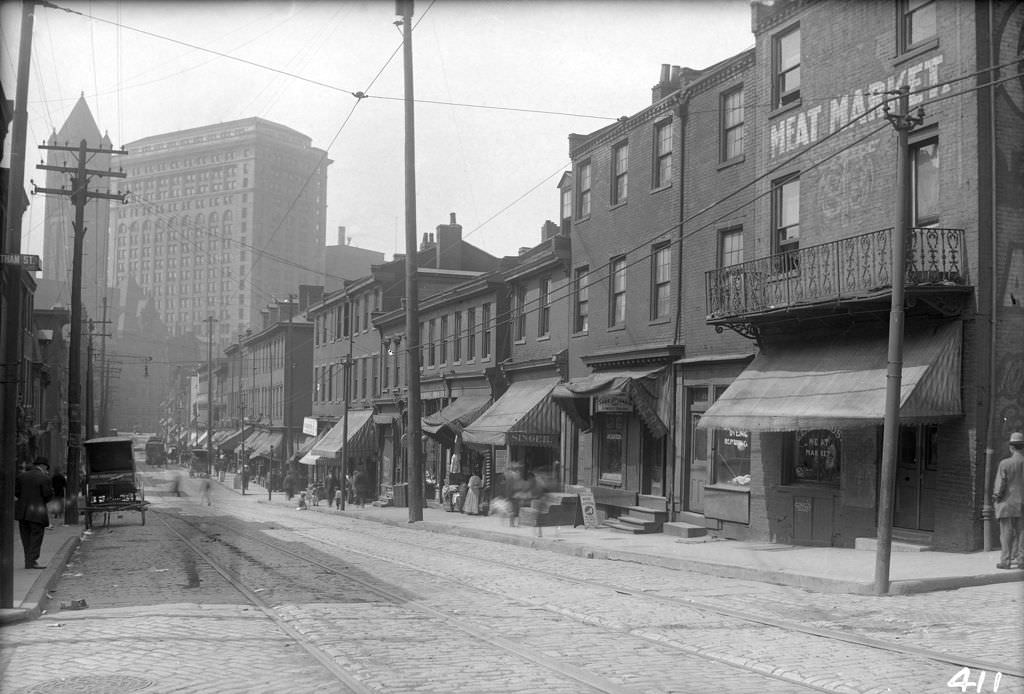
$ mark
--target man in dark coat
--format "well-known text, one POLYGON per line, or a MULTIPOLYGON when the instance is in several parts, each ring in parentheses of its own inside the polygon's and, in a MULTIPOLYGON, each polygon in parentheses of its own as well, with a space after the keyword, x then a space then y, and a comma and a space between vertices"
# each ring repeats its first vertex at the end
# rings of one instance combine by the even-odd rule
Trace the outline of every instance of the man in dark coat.
POLYGON ((49 523, 47 503, 53 498, 53 491, 50 477, 48 460, 44 457, 36 457, 33 467, 17 475, 15 482, 15 518, 19 523, 20 534, 24 552, 26 569, 45 569, 38 562, 45 530, 49 523))

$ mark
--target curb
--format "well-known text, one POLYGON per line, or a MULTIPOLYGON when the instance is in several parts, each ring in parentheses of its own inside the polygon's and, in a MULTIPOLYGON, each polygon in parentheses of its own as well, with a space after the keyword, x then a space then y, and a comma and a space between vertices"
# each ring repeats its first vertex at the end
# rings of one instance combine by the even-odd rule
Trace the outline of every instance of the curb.
POLYGON ((46 594, 59 579, 71 555, 80 544, 82 539, 81 532, 77 537, 68 538, 49 560, 47 567, 33 584, 19 607, 6 610, 0 610, 0 625, 5 625, 37 619, 42 615, 42 606, 46 594))

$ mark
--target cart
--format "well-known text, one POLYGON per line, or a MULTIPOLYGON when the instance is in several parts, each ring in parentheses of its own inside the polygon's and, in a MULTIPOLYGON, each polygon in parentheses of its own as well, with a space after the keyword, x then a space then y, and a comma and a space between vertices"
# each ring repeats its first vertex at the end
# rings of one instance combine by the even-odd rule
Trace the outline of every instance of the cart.
POLYGON ((206 449, 194 448, 191 451, 191 460, 189 468, 189 473, 190 477, 210 477, 212 472, 211 467, 209 453, 206 449))
POLYGON ((94 513, 103 513, 105 525, 109 524, 110 514, 137 510, 141 515, 142 525, 145 525, 145 515, 148 504, 145 500, 142 479, 136 471, 131 437, 102 437, 88 440, 84 442, 86 464, 85 517, 86 528, 92 528, 92 517, 94 513))

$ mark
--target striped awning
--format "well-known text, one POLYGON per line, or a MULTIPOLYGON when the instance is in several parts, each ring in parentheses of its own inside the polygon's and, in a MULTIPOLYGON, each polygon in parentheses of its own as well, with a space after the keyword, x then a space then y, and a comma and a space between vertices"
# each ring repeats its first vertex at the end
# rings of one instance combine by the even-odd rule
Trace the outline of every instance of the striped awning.
MULTIPOLYGON (((884 421, 887 383, 888 346, 886 336, 860 335, 853 333, 818 342, 797 342, 761 352, 699 420, 698 427, 705 428, 769 431, 792 431, 825 428, 850 428, 879 425, 884 421)), ((903 351, 899 418, 901 422, 926 423, 957 416, 962 413, 960 385, 962 328, 960 322, 906 330, 903 351)))
MULTIPOLYGON (((352 450, 367 448, 371 440, 374 429, 372 422, 373 409, 365 409, 361 410, 349 410, 347 420, 348 444, 352 450)), ((338 458, 345 445, 345 420, 341 419, 311 449, 312 454, 319 457, 338 458)))
POLYGON ((463 442, 469 444, 496 446, 559 446, 561 432, 560 414, 549 396, 558 382, 557 378, 513 382, 502 396, 462 432, 463 442))
POLYGON ((554 390, 552 396, 555 401, 582 430, 591 428, 591 411, 600 412, 606 403, 617 409, 605 411, 622 411, 620 407, 637 414, 656 438, 667 434, 671 408, 670 389, 666 387, 668 370, 665 366, 652 367, 648 366, 637 369, 602 371, 558 385, 554 390), (596 400, 591 408, 591 398, 596 400))
POLYGON ((460 396, 456 400, 437 412, 422 418, 421 428, 423 432, 435 436, 442 435, 455 436, 461 432, 487 409, 491 401, 489 393, 484 392, 476 393, 471 392, 460 396))

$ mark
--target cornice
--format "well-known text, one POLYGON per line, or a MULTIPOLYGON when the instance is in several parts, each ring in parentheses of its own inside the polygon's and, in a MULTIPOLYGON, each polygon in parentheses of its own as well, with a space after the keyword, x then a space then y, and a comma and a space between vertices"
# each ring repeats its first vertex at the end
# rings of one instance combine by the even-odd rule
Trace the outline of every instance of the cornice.
POLYGON ((574 161, 578 158, 583 157, 585 152, 597 148, 606 143, 620 138, 630 131, 675 109, 680 102, 684 90, 678 89, 656 103, 631 116, 623 116, 614 124, 605 127, 591 136, 584 136, 585 138, 578 146, 570 150, 570 158, 574 161))

